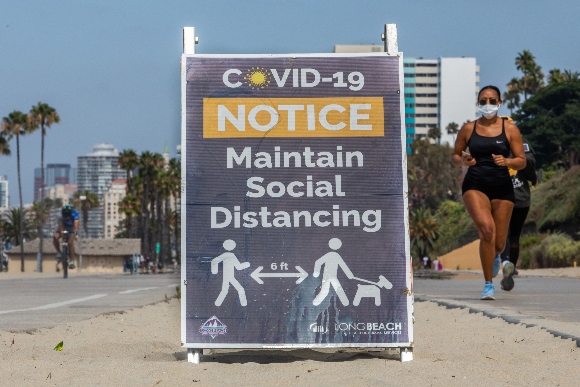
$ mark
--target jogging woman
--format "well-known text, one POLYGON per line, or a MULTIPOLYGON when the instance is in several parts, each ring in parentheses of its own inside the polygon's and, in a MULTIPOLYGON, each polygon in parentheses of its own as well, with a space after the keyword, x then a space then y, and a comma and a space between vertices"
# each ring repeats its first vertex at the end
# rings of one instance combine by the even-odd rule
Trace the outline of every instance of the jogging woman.
POLYGON ((483 300, 495 300, 493 279, 499 271, 501 262, 500 253, 504 250, 509 222, 515 201, 512 181, 508 169, 519 170, 524 168, 526 164, 521 134, 515 125, 498 117, 497 113, 501 103, 500 90, 494 86, 485 86, 479 93, 477 100, 482 117, 463 125, 458 134, 455 144, 452 161, 455 166, 469 166, 462 185, 463 198, 466 208, 477 228, 480 240, 479 250, 485 283, 481 298, 483 300), (514 158, 508 158, 511 152, 514 158))

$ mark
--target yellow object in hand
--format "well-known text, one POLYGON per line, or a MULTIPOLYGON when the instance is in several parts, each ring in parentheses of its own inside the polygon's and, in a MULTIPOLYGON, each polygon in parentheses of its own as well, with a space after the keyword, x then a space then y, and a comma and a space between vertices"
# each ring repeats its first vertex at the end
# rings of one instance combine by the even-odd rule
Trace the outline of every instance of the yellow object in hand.
POLYGON ((517 174, 517 170, 516 170, 509 168, 508 168, 510 176, 515 176, 517 174))

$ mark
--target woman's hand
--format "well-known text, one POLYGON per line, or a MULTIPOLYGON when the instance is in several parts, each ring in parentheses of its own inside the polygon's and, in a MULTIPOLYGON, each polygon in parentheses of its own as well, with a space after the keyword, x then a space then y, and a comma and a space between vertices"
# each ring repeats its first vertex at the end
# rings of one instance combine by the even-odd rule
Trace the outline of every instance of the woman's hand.
POLYGON ((474 158, 468 153, 464 151, 463 151, 461 156, 461 160, 462 166, 472 166, 476 164, 476 162, 474 158))
POLYGON ((507 167, 506 159, 504 156, 500 155, 496 155, 492 154, 493 159, 495 164, 499 166, 507 167))

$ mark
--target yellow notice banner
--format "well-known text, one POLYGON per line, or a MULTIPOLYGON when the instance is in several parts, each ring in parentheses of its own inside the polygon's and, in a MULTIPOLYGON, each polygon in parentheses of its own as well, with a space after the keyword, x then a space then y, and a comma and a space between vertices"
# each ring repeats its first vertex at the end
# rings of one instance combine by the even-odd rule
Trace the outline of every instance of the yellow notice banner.
POLYGON ((244 138, 269 137, 384 137, 384 110, 382 97, 338 97, 336 98, 205 98, 203 108, 203 138, 244 138))

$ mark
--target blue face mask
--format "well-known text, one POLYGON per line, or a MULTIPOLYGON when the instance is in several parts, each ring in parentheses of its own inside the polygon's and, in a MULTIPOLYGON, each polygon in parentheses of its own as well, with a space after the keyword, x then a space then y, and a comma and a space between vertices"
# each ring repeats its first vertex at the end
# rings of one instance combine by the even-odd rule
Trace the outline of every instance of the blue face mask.
POLYGON ((495 105, 487 104, 483 106, 480 106, 479 111, 486 119, 491 119, 496 116, 499 109, 499 105, 495 105))

